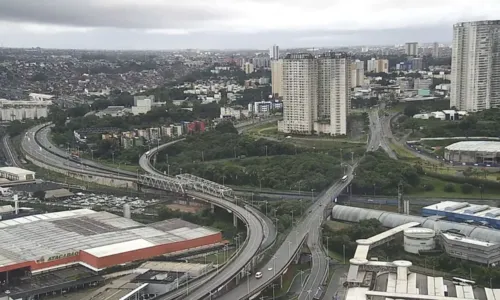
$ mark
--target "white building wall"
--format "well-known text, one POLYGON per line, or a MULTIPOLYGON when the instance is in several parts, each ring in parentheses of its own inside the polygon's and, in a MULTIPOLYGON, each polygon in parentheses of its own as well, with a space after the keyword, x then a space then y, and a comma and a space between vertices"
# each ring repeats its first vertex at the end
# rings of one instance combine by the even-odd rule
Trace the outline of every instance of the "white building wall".
POLYGON ((279 59, 281 60, 273 60, 271 63, 271 71, 272 81, 271 79, 272 91, 273 95, 279 94, 277 95, 282 96, 283 96, 283 60, 279 59))
POLYGON ((479 111, 500 106, 500 21, 481 21, 477 22, 472 22, 455 24, 453 29, 451 87, 450 107, 455 107, 460 110, 473 111, 479 111))
POLYGON ((283 61, 283 103, 284 107, 282 131, 286 133, 297 132, 295 133, 311 134, 314 129, 314 120, 316 119, 318 103, 318 63, 311 54, 292 54, 283 61))

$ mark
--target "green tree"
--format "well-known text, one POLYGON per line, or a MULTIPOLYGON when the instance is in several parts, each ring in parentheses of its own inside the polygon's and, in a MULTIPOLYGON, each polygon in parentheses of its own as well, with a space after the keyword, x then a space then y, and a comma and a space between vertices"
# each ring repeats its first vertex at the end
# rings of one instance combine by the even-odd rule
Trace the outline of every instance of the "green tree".
POLYGON ((455 192, 455 185, 451 183, 447 183, 446 185, 445 183, 444 189, 443 187, 444 192, 451 193, 455 192))
POLYGON ((461 185, 461 190, 463 194, 471 194, 474 190, 474 186, 468 183, 465 183, 461 185))
POLYGON ((419 107, 413 104, 408 104, 404 109, 404 114, 409 117, 413 117, 414 115, 419 113, 420 111, 419 107))
POLYGON ((215 129, 216 131, 223 134, 225 133, 234 134, 238 134, 238 130, 234 127, 233 123, 229 121, 224 121, 220 123, 215 127, 215 129))

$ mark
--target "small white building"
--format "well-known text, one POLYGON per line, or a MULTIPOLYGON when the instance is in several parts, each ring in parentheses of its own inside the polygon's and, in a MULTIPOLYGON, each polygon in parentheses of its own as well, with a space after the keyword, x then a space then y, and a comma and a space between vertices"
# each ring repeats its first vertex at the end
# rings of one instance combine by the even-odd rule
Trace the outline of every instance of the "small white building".
POLYGON ((35 180, 35 172, 15 167, 1 167, 0 170, 0 176, 9 180, 14 181, 26 181, 35 180))
POLYGON ((43 94, 34 93, 30 93, 29 96, 29 100, 32 101, 45 101, 50 100, 54 97, 53 95, 43 94))
POLYGON ((426 251, 435 249, 435 238, 436 234, 433 229, 425 228, 410 228, 404 230, 404 250, 409 253, 417 254, 421 251, 426 251))

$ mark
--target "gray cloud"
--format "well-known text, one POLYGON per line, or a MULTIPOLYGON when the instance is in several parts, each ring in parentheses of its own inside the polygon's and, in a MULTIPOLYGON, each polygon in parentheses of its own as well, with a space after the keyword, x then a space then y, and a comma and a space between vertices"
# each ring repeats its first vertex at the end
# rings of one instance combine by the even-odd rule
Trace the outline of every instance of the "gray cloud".
POLYGON ((80 27, 103 27, 137 29, 175 28, 180 29, 190 28, 203 22, 225 19, 229 15, 225 11, 208 10, 204 7, 193 7, 183 6, 181 2, 167 0, 163 3, 151 3, 145 6, 142 1, 130 2, 124 1, 118 4, 110 4, 105 0, 90 0, 84 1, 62 0, 1 0, 0 5, 0 20, 14 22, 23 22, 80 27))
POLYGON ((23 47, 62 48, 109 49, 122 49, 145 50, 149 49, 162 50, 191 48, 214 49, 267 49, 274 44, 278 44, 281 48, 304 47, 327 47, 365 45, 385 45, 402 43, 410 41, 427 42, 450 42, 452 30, 450 26, 443 25, 421 28, 413 28, 386 30, 356 31, 310 31, 302 32, 276 31, 253 34, 229 33, 194 33, 187 35, 170 36, 159 34, 146 34, 136 31, 113 29, 107 29, 97 30, 85 33, 64 33, 49 36, 31 33, 10 32, 2 35, 0 42, 6 46, 23 47))

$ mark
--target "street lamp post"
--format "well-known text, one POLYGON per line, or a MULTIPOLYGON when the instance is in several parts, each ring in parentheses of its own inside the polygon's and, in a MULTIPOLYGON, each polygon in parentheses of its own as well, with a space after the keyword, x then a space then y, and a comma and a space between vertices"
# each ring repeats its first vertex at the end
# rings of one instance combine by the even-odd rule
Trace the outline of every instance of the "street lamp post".
POLYGON ((273 267, 274 277, 276 274, 276 260, 277 256, 275 254, 273 257, 273 267))
POLYGON ((315 189, 311 189, 311 201, 314 202, 314 193, 315 189))

